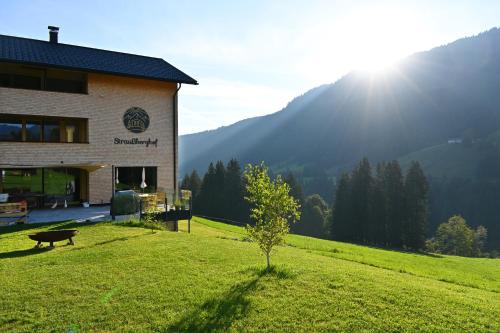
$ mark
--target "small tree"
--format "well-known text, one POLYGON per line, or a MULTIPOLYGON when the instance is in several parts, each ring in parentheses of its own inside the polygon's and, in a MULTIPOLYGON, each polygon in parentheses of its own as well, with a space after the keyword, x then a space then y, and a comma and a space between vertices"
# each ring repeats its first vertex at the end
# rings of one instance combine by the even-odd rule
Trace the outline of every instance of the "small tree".
POLYGON ((463 256, 471 256, 474 242, 474 231, 468 227, 464 218, 458 214, 450 218, 447 222, 440 225, 436 233, 436 240, 437 250, 442 253, 463 256))
POLYGON ((246 184, 247 195, 245 198, 251 206, 250 213, 250 218, 256 223, 253 226, 247 225, 246 229, 251 239, 257 242, 260 248, 265 255, 267 260, 267 270, 270 271, 270 258, 271 252, 274 246, 282 244, 289 231, 289 221, 294 222, 300 219, 299 204, 290 194, 290 187, 284 181, 279 174, 273 182, 269 177, 267 167, 262 163, 257 166, 247 165, 244 173, 246 184))

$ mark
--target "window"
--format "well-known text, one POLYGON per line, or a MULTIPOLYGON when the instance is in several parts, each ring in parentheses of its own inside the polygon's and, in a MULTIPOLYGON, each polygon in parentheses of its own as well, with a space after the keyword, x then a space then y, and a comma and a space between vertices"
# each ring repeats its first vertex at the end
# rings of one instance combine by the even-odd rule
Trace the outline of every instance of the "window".
POLYGON ((52 206, 56 201, 61 207, 66 200, 68 205, 79 204, 81 199, 85 199, 85 186, 86 172, 82 170, 71 168, 33 168, 31 169, 0 169, 0 193, 8 193, 10 198, 14 201, 27 200, 29 208, 39 208, 52 206))
POLYGON ((86 91, 85 86, 83 81, 64 79, 50 78, 46 78, 45 83, 45 90, 50 91, 60 92, 75 93, 85 93, 86 91))
POLYGON ((10 75, 10 81, 9 86, 13 88, 31 89, 36 90, 40 90, 41 88, 42 77, 19 75, 12 74, 14 75, 10 75))
POLYGON ((22 122, 19 120, 11 120, 7 119, 3 120, 0 117, 0 141, 22 141, 22 122))
POLYGON ((71 93, 79 93, 83 94, 87 93, 87 78, 86 73, 57 69, 29 66, 18 64, 0 63, 0 87, 18 88, 27 89, 71 93))
POLYGON ((116 167, 116 190, 133 190, 138 192, 151 193, 156 192, 157 186, 157 167, 116 167), (143 170, 145 175, 144 184, 146 187, 141 187, 142 182, 143 178, 143 170))
POLYGON ((60 125, 59 121, 44 121, 43 124, 43 141, 46 142, 59 142, 61 141, 60 136, 60 125))
POLYGON ((26 123, 25 127, 26 141, 33 142, 40 142, 42 138, 41 136, 42 132, 42 128, 41 123, 40 121, 27 120, 26 123))
POLYGON ((88 119, 79 118, 66 118, 52 117, 28 116, 4 115, 0 114, 0 141, 31 142, 44 142, 67 143, 85 143, 88 141, 87 128, 88 119))
POLYGON ((4 192, 13 195, 27 193, 41 193, 42 189, 42 183, 41 185, 42 178, 41 173, 41 169, 4 169, 0 171, 0 192, 4 192))

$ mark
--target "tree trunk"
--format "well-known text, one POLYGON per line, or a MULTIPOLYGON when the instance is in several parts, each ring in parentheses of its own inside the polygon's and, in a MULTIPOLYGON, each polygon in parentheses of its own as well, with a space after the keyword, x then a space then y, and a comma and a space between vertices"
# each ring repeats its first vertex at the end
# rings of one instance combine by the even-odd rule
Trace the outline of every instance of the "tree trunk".
POLYGON ((270 253, 268 252, 266 253, 267 265, 267 271, 269 272, 271 268, 270 265, 270 253))

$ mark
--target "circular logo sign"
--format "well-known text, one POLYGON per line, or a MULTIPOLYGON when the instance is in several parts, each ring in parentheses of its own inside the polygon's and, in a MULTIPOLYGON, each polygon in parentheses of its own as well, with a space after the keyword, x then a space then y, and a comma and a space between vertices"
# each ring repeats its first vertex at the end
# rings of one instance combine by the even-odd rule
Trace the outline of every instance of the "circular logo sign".
POLYGON ((134 133, 140 133, 144 132, 148 128, 150 121, 149 117, 145 110, 141 108, 137 107, 132 107, 125 112, 123 116, 123 122, 125 127, 130 131, 134 133))

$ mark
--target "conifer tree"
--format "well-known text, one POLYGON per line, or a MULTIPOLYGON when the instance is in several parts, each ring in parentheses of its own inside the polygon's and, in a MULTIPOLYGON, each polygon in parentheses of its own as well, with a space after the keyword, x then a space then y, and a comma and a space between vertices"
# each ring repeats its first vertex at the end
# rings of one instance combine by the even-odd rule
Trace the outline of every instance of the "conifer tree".
POLYGON ((188 188, 192 193, 192 203, 193 207, 192 208, 194 213, 199 213, 198 209, 199 201, 199 195, 201 187, 202 182, 196 170, 192 170, 191 175, 189 177, 189 188, 188 188))
POLYGON ((406 209, 405 204, 405 189, 404 180, 401 168, 397 161, 392 161, 386 164, 384 172, 383 189, 386 203, 385 208, 386 212, 387 232, 387 242, 389 246, 400 247, 404 245, 404 229, 405 213, 406 209))
POLYGON ((374 186, 372 194, 372 228, 373 226, 372 233, 373 234, 372 239, 373 243, 384 246, 387 245, 387 212, 386 205, 387 203, 385 189, 385 173, 386 163, 378 163, 376 170, 376 175, 374 179, 374 186))
POLYGON ((302 187, 292 172, 288 172, 288 173, 284 179, 285 182, 289 185, 290 189, 290 195, 292 195, 299 203, 299 204, 303 205, 304 201, 304 196, 302 187))
POLYGON ((423 249, 425 245, 425 240, 428 215, 427 200, 428 202, 428 184, 423 171, 419 163, 414 161, 411 165, 406 176, 405 184, 406 200, 406 212, 407 216, 404 231, 405 245, 412 249, 423 249))
POLYGON ((371 218, 371 202, 373 186, 373 181, 370 164, 367 158, 364 158, 353 172, 351 178, 351 214, 353 231, 352 229, 353 241, 358 242, 365 242, 371 238, 370 232, 373 228, 372 227, 373 220, 371 218))
POLYGON ((248 206, 244 199, 245 188, 244 186, 241 167, 236 159, 232 159, 227 163, 224 185, 224 217, 233 220, 241 222, 247 222, 248 218, 248 206))
POLYGON ((224 207, 225 209, 225 184, 226 170, 223 162, 219 160, 216 164, 215 169, 214 182, 214 186, 212 194, 213 200, 213 206, 214 204, 213 211, 214 217, 225 217, 224 207))
POLYGON ((215 182, 215 168, 213 164, 214 163, 210 163, 208 169, 203 178, 200 189, 200 192, 198 196, 198 205, 200 214, 208 216, 214 216, 214 203, 215 203, 213 195, 214 191, 216 187, 215 182))
POLYGON ((190 191, 191 189, 193 198, 196 198, 199 194, 199 193, 201 186, 201 182, 202 182, 196 170, 193 170, 190 176, 189 177, 189 189, 190 191))
POLYGON ((191 190, 191 188, 190 183, 191 183, 190 179, 190 175, 186 173, 182 180, 180 185, 180 189, 191 190))
POLYGON ((351 208, 352 206, 350 200, 351 195, 350 192, 350 175, 344 172, 340 178, 337 185, 331 217, 332 219, 331 224, 330 237, 339 240, 351 240, 353 232, 351 225, 351 208))

